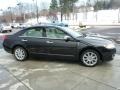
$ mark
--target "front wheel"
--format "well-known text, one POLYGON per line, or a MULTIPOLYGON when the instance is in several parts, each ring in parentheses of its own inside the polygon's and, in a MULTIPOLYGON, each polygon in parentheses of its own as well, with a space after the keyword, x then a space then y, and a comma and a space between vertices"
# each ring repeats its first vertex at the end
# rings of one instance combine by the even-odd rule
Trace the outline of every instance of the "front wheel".
POLYGON ((26 60, 26 59, 28 56, 27 52, 24 48, 20 47, 16 47, 14 50, 14 54, 15 58, 19 61, 23 61, 26 60))
POLYGON ((80 59, 83 65, 90 67, 96 66, 100 60, 100 56, 98 52, 94 50, 87 50, 85 51, 81 54, 80 59))

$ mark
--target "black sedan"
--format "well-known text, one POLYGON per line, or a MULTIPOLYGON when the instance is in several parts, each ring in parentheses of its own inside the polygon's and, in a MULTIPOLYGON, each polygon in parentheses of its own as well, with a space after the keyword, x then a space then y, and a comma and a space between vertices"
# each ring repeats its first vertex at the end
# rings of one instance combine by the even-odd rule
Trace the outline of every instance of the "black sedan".
POLYGON ((29 56, 35 54, 45 56, 47 57, 50 56, 57 58, 59 58, 61 57, 65 59, 66 58, 71 59, 78 60, 83 63, 83 65, 92 67, 93 66, 97 65, 100 61, 108 61, 113 60, 114 57, 116 52, 115 46, 113 42, 103 38, 95 37, 85 36, 70 29, 65 27, 53 26, 42 25, 40 26, 35 26, 27 28, 24 29, 18 32, 13 35, 9 35, 4 37, 3 48, 4 46, 5 51, 10 52, 8 53, 14 54, 15 58, 20 61, 26 60, 28 57, 29 56))

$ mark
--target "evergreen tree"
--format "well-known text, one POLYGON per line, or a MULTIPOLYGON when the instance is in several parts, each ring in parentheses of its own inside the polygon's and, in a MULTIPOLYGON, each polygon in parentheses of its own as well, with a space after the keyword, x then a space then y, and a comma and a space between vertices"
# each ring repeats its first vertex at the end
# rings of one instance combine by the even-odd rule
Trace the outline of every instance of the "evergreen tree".
MULTIPOLYGON (((69 16, 69 13, 73 12, 73 10, 74 4, 79 0, 59 0, 60 7, 61 11, 61 19, 64 13, 65 14, 68 16, 69 16)), ((61 20, 62 22, 62 19, 61 20)))
POLYGON ((58 8, 58 5, 57 0, 51 0, 50 7, 50 11, 55 11, 56 12, 58 8))
POLYGON ((54 21, 58 20, 57 16, 58 6, 57 0, 51 0, 50 6, 49 9, 49 14, 48 18, 52 20, 50 21, 54 21))

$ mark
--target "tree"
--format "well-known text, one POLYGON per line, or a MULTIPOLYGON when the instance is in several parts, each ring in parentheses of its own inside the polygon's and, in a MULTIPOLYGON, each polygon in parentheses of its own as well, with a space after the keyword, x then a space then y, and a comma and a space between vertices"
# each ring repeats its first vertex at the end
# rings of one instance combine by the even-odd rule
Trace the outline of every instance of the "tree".
POLYGON ((116 8, 120 8, 120 0, 110 0, 110 7, 116 9, 116 8))
POLYGON ((62 20, 63 14, 67 15, 67 17, 69 17, 69 13, 73 12, 74 4, 79 0, 59 0, 60 7, 61 15, 61 22, 62 20))
POLYGON ((102 1, 96 0, 94 5, 94 9, 95 11, 100 10, 107 9, 111 8, 112 0, 108 1, 109 0, 100 0, 102 1))
POLYGON ((56 13, 58 9, 58 5, 57 0, 51 0, 50 7, 50 11, 55 11, 56 13))
POLYGON ((48 18, 54 21, 56 21, 58 18, 57 17, 58 5, 57 0, 51 0, 50 6, 49 9, 49 17, 48 18))
POLYGON ((110 9, 112 6, 113 0, 95 0, 95 2, 93 6, 94 8, 95 13, 96 11, 96 22, 97 20, 97 11, 99 10, 110 9))
POLYGON ((92 6, 91 1, 92 0, 87 0, 86 5, 87 6, 89 7, 92 6))
POLYGON ((86 0, 88 1, 84 2, 83 8, 84 6, 84 14, 85 20, 87 20, 88 12, 90 9, 91 6, 92 8, 91 0, 86 0))

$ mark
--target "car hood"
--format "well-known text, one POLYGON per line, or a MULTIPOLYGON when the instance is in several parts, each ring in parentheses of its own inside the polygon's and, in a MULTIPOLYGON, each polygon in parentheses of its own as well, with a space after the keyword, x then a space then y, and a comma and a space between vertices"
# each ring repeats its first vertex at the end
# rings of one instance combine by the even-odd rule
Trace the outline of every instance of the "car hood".
POLYGON ((98 37, 87 36, 85 37, 79 39, 79 40, 87 43, 93 45, 98 46, 102 46, 107 45, 113 43, 112 41, 102 38, 98 37))

